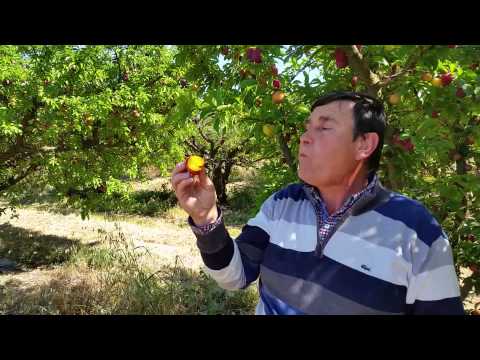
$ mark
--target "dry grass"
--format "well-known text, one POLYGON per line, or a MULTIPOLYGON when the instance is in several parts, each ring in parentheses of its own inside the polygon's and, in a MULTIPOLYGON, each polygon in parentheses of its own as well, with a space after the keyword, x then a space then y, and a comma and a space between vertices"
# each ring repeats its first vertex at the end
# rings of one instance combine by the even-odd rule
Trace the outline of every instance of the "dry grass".
MULTIPOLYGON (((6 257, 17 262, 22 270, 18 273, 0 274, 0 313, 8 314, 252 314, 259 295, 253 285, 248 291, 228 292, 221 289, 202 270, 202 262, 195 243, 195 238, 186 222, 187 215, 178 205, 169 208, 159 217, 124 214, 93 213, 88 220, 82 220, 78 211, 67 209, 63 211, 52 211, 52 203, 31 203, 17 209, 18 217, 11 219, 8 213, 0 217, 0 257, 6 257)), ((140 191, 165 188, 165 179, 152 179, 146 184, 133 184, 140 191)), ((233 238, 240 233, 240 226, 227 224, 233 238)))
POLYGON ((71 256, 60 265, 28 272, 0 276, 0 313, 7 314, 249 314, 253 313, 257 297, 255 287, 245 291, 227 292, 219 288, 202 270, 197 264, 183 262, 188 257, 175 255, 176 247, 171 246, 172 252, 165 251, 165 247, 161 249, 163 260, 148 243, 141 245, 127 238, 118 225, 114 231, 100 235, 95 246, 76 246, 71 256))

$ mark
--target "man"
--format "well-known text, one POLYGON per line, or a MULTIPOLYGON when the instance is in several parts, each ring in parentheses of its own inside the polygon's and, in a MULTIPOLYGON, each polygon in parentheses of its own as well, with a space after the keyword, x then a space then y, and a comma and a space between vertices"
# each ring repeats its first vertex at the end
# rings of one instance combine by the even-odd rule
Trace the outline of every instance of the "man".
POLYGON ((300 140, 298 174, 302 182, 288 186, 270 196, 264 203, 256 216, 248 222, 237 239, 233 241, 226 230, 220 209, 216 205, 216 196, 213 184, 204 171, 198 176, 191 177, 186 171, 184 163, 179 163, 172 173, 172 184, 180 205, 190 216, 188 220, 197 238, 197 243, 208 272, 222 288, 234 290, 246 287, 258 278, 260 298, 255 314, 464 314, 450 246, 446 235, 438 223, 421 203, 383 188, 376 174, 382 151, 386 121, 383 105, 378 100, 363 94, 348 92, 335 92, 322 97, 313 104, 305 131, 300 140))

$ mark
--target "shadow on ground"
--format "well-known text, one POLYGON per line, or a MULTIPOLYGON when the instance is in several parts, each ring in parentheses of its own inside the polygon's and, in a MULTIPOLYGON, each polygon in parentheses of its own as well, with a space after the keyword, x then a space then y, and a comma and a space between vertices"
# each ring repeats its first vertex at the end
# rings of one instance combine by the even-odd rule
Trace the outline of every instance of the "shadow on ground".
POLYGON ((78 239, 74 239, 52 235, 46 235, 36 231, 29 230, 6 223, 0 225, 0 258, 4 258, 16 262, 20 267, 33 268, 48 265, 53 265, 65 262, 69 259, 76 249, 82 246, 91 246, 91 244, 87 245, 82 245, 78 239))

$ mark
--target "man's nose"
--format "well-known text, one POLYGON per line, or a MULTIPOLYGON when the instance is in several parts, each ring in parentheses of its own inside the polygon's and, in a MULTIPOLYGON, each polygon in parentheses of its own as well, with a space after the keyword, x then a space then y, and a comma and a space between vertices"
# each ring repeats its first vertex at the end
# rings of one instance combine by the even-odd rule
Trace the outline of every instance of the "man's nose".
POLYGON ((300 137, 300 143, 303 144, 309 144, 311 141, 309 134, 308 136, 308 131, 305 131, 300 137))

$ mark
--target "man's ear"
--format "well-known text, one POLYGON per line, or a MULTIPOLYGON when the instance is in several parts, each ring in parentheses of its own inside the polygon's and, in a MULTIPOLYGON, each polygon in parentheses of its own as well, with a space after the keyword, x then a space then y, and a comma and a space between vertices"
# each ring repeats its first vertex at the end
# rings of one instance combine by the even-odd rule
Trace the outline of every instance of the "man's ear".
POLYGON ((377 133, 373 132, 368 132, 358 137, 357 142, 356 160, 364 160, 368 158, 376 149, 378 145, 379 141, 379 137, 377 133))

